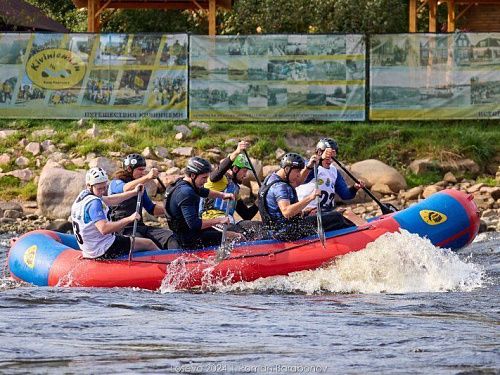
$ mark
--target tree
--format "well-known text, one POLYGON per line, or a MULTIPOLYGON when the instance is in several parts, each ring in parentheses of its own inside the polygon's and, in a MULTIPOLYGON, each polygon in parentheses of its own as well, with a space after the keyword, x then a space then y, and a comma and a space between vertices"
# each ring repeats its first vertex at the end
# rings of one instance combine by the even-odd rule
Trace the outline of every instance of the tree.
POLYGON ((406 32, 408 27, 407 8, 407 0, 359 0, 355 1, 349 0, 240 0, 235 3, 232 11, 227 13, 222 32, 229 34, 254 34, 260 31, 264 33, 382 33, 406 32))
MULTIPOLYGON (((231 11, 219 10, 217 17, 219 28, 218 32, 222 34, 291 33, 386 33, 406 32, 408 27, 407 8, 407 0, 241 0, 236 0, 231 11)), ((189 32, 206 34, 208 30, 207 13, 202 11, 188 11, 174 10, 170 11, 152 10, 119 10, 115 11, 107 10, 101 14, 102 32, 121 32, 125 33, 146 32, 189 32)), ((70 31, 77 32, 85 31, 87 27, 87 11, 76 9, 71 0, 26 0, 43 10, 47 15, 65 25, 70 31)))

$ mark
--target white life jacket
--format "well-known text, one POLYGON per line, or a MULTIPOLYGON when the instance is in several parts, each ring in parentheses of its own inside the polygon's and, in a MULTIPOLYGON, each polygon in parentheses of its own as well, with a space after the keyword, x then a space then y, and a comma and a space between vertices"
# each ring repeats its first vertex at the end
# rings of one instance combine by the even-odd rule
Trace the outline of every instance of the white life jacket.
MULTIPOLYGON (((320 207, 324 211, 329 211, 333 210, 335 203, 334 204, 335 192, 335 183, 337 178, 338 172, 335 167, 330 167, 329 170, 319 165, 318 170, 318 187, 321 191, 320 207)), ((315 180, 314 178, 306 184, 301 185, 296 188, 299 200, 303 199, 314 191, 315 187, 315 180)), ((316 201, 314 200, 307 205, 308 208, 316 208, 316 201)))
POLYGON ((104 212, 107 218, 109 209, 100 198, 88 192, 88 190, 83 190, 73 204, 71 210, 71 215, 74 232, 78 242, 84 258, 96 258, 102 256, 114 242, 115 238, 115 234, 107 234, 103 235, 97 228, 94 222, 90 221, 87 216, 88 223, 85 222, 86 211, 87 207, 92 201, 97 199, 102 204, 104 212))

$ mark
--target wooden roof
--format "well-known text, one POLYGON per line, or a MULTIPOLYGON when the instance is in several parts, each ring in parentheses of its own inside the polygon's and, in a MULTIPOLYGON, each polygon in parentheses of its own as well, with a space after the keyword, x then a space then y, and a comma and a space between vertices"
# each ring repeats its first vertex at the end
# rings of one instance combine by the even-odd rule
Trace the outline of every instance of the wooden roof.
POLYGON ((0 16, 4 21, 7 26, 14 26, 33 30, 37 30, 61 32, 63 33, 68 31, 63 25, 50 18, 38 8, 22 0, 3 0, 2 4, 0 7, 0 16))

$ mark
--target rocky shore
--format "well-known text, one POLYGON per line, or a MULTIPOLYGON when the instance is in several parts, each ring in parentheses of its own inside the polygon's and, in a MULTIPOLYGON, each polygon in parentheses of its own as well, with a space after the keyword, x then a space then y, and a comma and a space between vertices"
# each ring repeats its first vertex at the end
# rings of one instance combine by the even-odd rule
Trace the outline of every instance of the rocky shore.
MULTIPOLYGON (((130 151, 128 146, 122 148, 128 152, 110 152, 103 156, 91 152, 83 156, 67 150, 66 145, 54 143, 51 139, 57 132, 52 129, 44 129, 32 133, 30 137, 21 139, 17 145, 0 154, 0 178, 11 175, 23 183, 34 182, 37 187, 37 201, 0 201, 0 233, 10 232, 23 233, 30 230, 44 228, 68 232, 72 227, 67 221, 71 204, 80 190, 84 188, 84 175, 87 168, 97 166, 106 170, 110 176, 121 167, 121 159, 130 151), (5 173, 1 168, 6 165, 16 166, 5 173)), ((405 178, 399 171, 378 160, 362 160, 349 166, 349 170, 369 188, 383 203, 390 203, 401 209, 409 206, 445 188, 457 189, 472 194, 481 214, 481 231, 500 231, 500 168, 496 162, 496 176, 491 176, 496 186, 491 186, 463 176, 479 176, 480 168, 473 160, 461 159, 445 162, 428 159, 415 160, 406 167, 416 175, 424 173, 430 169, 441 172, 442 180, 433 184, 408 188, 405 178)), ((148 168, 155 167, 161 171, 160 178, 165 186, 180 177, 187 158, 195 155, 195 148, 188 146, 170 149, 160 146, 151 146, 141 151, 147 161, 148 168)), ((381 214, 379 207, 361 190, 353 201, 337 203, 342 206, 351 208, 353 212, 365 218, 373 217, 381 214)), ((218 162, 234 149, 238 139, 226 139, 222 145, 202 151, 201 155, 214 163, 218 162)), ((286 150, 277 149, 275 153, 275 163, 264 165, 263 161, 251 159, 260 179, 278 169, 278 161, 286 150)), ((180 125, 175 127, 177 141, 187 137, 195 129, 205 132, 209 130, 209 124, 193 122, 187 125, 180 125)), ((250 173, 241 190, 242 198, 252 201, 257 194, 258 184, 250 173)), ((149 195, 161 202, 163 189, 156 180, 146 185, 149 195)), ((99 138, 99 129, 94 125, 85 132, 87 137, 99 138)), ((155 225, 166 225, 164 218, 144 217, 155 225)), ((0 139, 12 136, 16 130, 0 130, 0 139)), ((299 151, 308 156, 313 150, 308 146, 299 151)), ((99 139, 99 142, 112 142, 112 139, 99 139)), ((342 172, 348 183, 353 182, 342 172)))

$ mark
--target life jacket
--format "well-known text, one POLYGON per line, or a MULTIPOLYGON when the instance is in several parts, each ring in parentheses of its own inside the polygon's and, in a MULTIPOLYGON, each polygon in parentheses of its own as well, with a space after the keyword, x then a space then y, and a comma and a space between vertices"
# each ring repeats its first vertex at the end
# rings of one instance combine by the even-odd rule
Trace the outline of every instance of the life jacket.
POLYGON ((97 200, 102 204, 103 210, 106 216, 108 216, 108 208, 100 198, 94 195, 87 190, 83 190, 73 204, 71 210, 71 216, 74 233, 80 248, 83 252, 83 256, 86 258, 95 258, 103 255, 113 243, 115 239, 115 234, 101 234, 93 222, 85 220, 86 210, 87 207, 92 201, 97 200))
MULTIPOLYGON (((112 221, 117 221, 124 218, 129 216, 136 212, 137 199, 137 195, 136 195, 122 202, 118 205, 111 207, 111 215, 110 217, 112 221)), ((141 214, 141 218, 138 222, 139 225, 144 225, 144 223, 141 214)), ((122 179, 123 182, 127 183, 133 180, 129 178, 127 179, 122 179)), ((141 202, 141 207, 139 212, 142 212, 143 204, 143 199, 141 202)))
POLYGON ((170 229, 175 233, 184 232, 189 232, 189 227, 181 214, 179 217, 173 216, 169 210, 170 202, 174 193, 177 189, 183 185, 187 185, 192 188, 192 186, 181 178, 166 188, 164 203, 166 219, 170 229))
POLYGON ((267 196, 269 191, 271 187, 277 183, 285 183, 291 188, 295 195, 291 197, 290 202, 292 204, 297 202, 297 195, 294 188, 286 181, 279 177, 275 180, 268 184, 267 182, 274 174, 265 179, 263 184, 259 191, 258 196, 258 208, 263 221, 264 225, 271 228, 279 225, 296 224, 302 219, 298 216, 288 219, 281 214, 282 218, 278 220, 271 216, 267 202, 267 196))
MULTIPOLYGON (((322 211, 333 211, 335 204, 334 199, 336 194, 335 187, 335 183, 338 176, 338 172, 336 168, 332 166, 328 169, 319 165, 317 174, 318 182, 318 187, 321 192, 320 205, 322 211)), ((296 190, 298 195, 299 201, 303 199, 314 191, 316 187, 316 182, 314 178, 306 184, 299 185, 296 190)), ((316 208, 317 204, 315 199, 307 205, 308 208, 316 208)))
MULTIPOLYGON (((200 210, 203 218, 208 219, 221 217, 226 215, 226 208, 229 203, 229 213, 230 218, 234 222, 233 216, 236 208, 236 200, 224 200, 221 198, 203 198, 200 202, 200 210)), ((233 181, 233 179, 224 176, 222 180, 215 183, 208 181, 205 187, 211 190, 220 191, 226 193, 232 193, 236 198, 239 192, 239 185, 233 181), (223 188, 216 185, 220 185, 222 184, 226 185, 223 188)))

